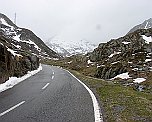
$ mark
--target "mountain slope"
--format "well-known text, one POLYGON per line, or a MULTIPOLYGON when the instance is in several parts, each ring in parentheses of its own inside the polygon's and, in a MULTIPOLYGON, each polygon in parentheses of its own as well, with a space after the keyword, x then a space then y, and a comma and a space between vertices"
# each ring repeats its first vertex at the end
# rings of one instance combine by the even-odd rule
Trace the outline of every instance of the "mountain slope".
POLYGON ((143 23, 136 26, 131 29, 128 33, 131 33, 139 29, 145 29, 152 28, 152 18, 149 19, 144 21, 143 23))
POLYGON ((28 52, 38 55, 38 56, 44 58, 42 57, 56 58, 60 58, 60 57, 57 53, 52 50, 47 46, 46 46, 44 42, 31 31, 27 29, 18 27, 6 16, 2 14, 0 14, 0 32, 4 34, 6 37, 11 39, 11 43, 13 46, 11 47, 15 50, 26 50, 28 52))
POLYGON ((141 29, 137 30, 132 33, 130 33, 123 37, 117 39, 113 39, 110 41, 104 44, 100 44, 89 56, 90 56, 90 60, 94 62, 98 62, 98 68, 96 73, 96 77, 102 78, 105 79, 110 79, 115 77, 120 74, 124 73, 128 73, 125 75, 129 77, 126 79, 132 79, 141 78, 146 79, 152 70, 152 28, 148 28, 150 29, 141 29))
POLYGON ((61 55, 65 57, 71 56, 72 55, 81 54, 85 54, 89 52, 92 52, 93 50, 96 46, 95 44, 91 44, 91 43, 84 40, 83 40, 76 42, 71 42, 73 41, 69 42, 63 42, 56 40, 52 41, 54 40, 49 41, 49 40, 46 42, 49 47, 56 52, 57 52, 61 55))

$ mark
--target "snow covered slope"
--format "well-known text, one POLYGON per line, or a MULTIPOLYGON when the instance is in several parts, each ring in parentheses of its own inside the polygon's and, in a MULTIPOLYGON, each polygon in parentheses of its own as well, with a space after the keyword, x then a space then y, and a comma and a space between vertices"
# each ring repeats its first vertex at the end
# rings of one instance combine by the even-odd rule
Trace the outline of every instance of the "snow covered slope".
POLYGON ((139 29, 145 29, 152 28, 152 18, 149 19, 144 21, 143 23, 136 26, 131 29, 128 33, 131 33, 139 29))
POLYGON ((27 29, 18 27, 6 16, 0 13, 0 33, 1 35, 5 35, 5 37, 10 39, 10 42, 12 46, 11 48, 15 51, 24 50, 28 52, 43 58, 44 57, 54 58, 58 58, 60 57, 57 53, 52 50, 47 46, 46 46, 44 42, 31 31, 27 29))
POLYGON ((81 54, 85 54, 89 52, 92 52, 94 48, 95 49, 97 46, 98 45, 92 44, 89 42, 85 40, 78 41, 76 42, 71 42, 73 41, 69 42, 64 42, 57 40, 48 40, 46 43, 51 49, 65 57, 71 56, 72 55, 81 54))

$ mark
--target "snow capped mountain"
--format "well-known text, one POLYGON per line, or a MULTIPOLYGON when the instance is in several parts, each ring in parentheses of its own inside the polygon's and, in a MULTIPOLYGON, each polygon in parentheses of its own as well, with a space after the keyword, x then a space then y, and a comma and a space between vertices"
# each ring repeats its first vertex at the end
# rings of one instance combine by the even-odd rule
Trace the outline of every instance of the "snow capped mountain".
POLYGON ((46 43, 51 49, 63 56, 66 57, 73 55, 80 54, 85 54, 89 52, 92 52, 94 48, 95 49, 97 46, 98 45, 92 44, 89 42, 85 40, 78 41, 76 42, 71 42, 73 41, 69 42, 64 42, 56 40, 48 40, 46 43))
POLYGON ((52 50, 47 46, 46 46, 44 42, 31 31, 27 29, 18 27, 6 16, 5 15, 0 13, 0 35, 2 35, 9 39, 11 41, 9 42, 11 45, 11 49, 15 51, 20 51, 24 50, 25 51, 33 54, 43 58, 44 57, 54 58, 58 58, 60 57, 57 53, 52 50))
POLYGON ((131 33, 139 29, 145 29, 152 28, 152 18, 149 19, 144 21, 143 23, 136 26, 131 29, 128 33, 131 33))

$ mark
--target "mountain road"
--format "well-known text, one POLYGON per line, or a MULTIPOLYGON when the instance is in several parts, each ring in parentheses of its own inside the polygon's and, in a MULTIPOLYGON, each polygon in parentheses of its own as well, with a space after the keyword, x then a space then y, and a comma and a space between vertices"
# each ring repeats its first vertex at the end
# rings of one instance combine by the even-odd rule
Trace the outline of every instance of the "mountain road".
POLYGON ((0 93, 0 122, 94 122, 95 120, 94 112, 94 108, 91 96, 85 87, 75 78, 68 72, 60 68, 54 67, 55 66, 41 65, 43 66, 43 70, 20 83, 15 86, 12 88, 0 93))

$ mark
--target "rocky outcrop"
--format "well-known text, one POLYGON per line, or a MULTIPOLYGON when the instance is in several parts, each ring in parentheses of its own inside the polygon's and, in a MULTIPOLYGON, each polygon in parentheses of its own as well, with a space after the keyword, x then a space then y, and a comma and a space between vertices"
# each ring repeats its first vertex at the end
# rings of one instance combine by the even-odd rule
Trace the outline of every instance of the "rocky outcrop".
POLYGON ((18 51, 18 52, 13 50, 12 47, 11 43, 9 43, 10 41, 11 40, 7 38, 3 35, 0 35, 0 83, 2 83, 9 79, 9 77, 13 76, 18 77, 20 77, 26 74, 27 74, 28 71, 34 70, 38 68, 39 66, 39 58, 36 56, 29 53, 27 53, 24 51, 18 51))
POLYGON ((140 29, 123 37, 117 39, 113 39, 110 41, 104 44, 100 44, 93 52, 89 54, 89 57, 92 62, 98 62, 98 68, 95 76, 99 78, 108 79, 112 78, 119 74, 126 72, 129 72, 129 74, 132 78, 141 77, 147 77, 149 72, 152 70, 152 38, 152 28, 148 28, 150 29, 140 29), (147 40, 147 39, 151 39, 151 40, 147 40))

